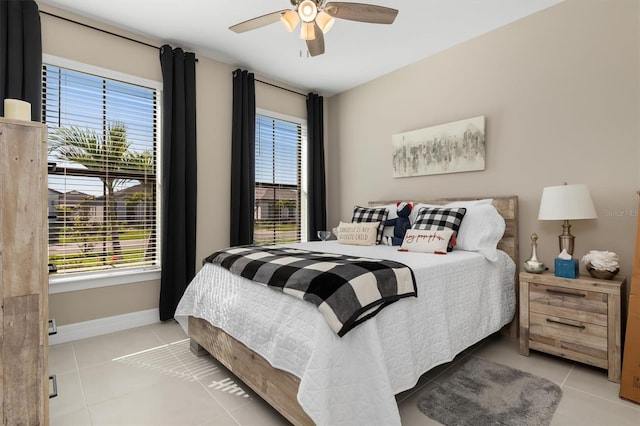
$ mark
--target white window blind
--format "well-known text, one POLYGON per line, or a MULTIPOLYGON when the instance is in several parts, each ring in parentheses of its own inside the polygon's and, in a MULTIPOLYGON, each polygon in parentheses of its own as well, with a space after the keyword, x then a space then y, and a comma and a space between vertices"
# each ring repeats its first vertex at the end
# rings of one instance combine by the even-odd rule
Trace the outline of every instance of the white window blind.
POLYGON ((155 266, 159 265, 157 188, 156 167, 159 126, 157 113, 159 98, 159 90, 44 63, 43 68, 43 123, 48 126, 48 190, 49 262, 62 274, 155 266))
POLYGON ((254 244, 266 244, 296 242, 301 240, 303 224, 303 206, 305 199, 302 179, 303 173, 302 162, 304 143, 306 139, 306 127, 303 122, 294 122, 268 116, 256 114, 255 163, 255 183, 254 244))

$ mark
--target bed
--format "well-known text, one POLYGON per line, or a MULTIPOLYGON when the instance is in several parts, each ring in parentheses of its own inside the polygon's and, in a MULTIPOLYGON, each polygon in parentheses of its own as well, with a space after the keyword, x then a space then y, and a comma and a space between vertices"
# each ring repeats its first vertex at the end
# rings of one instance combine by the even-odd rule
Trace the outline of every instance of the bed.
MULTIPOLYGON (((340 338, 328 328, 314 306, 263 286, 248 283, 217 266, 206 264, 191 283, 178 307, 176 318, 189 333, 192 351, 199 356, 208 352, 290 421, 295 424, 399 424, 400 420, 394 395, 415 386, 420 376, 433 367, 449 361, 466 348, 501 329, 512 337, 516 337, 518 236, 516 196, 492 197, 492 204, 504 219, 505 231, 498 245, 499 250, 496 262, 489 262, 479 253, 455 250, 421 269, 425 261, 414 253, 399 253, 396 247, 382 246, 366 247, 344 246, 335 242, 311 242, 295 246, 315 251, 346 252, 354 255, 397 259, 415 269, 416 279, 423 275, 431 277, 431 284, 419 288, 418 297, 400 300, 340 338), (217 291, 215 302, 210 302, 211 282, 225 282, 225 287, 217 291)), ((457 198, 413 201, 437 205, 476 199, 457 198)), ((383 205, 389 203, 373 201, 368 205, 383 205)))

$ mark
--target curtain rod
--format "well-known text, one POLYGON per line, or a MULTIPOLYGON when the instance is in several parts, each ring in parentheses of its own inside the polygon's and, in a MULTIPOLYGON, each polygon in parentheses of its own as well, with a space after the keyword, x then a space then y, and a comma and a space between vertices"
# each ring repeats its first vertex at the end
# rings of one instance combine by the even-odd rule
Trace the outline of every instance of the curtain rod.
POLYGON ((263 81, 258 79, 254 79, 255 81, 283 90, 302 96, 306 98, 308 96, 305 94, 303 94, 293 90, 279 86, 275 84, 263 81))
MULTIPOLYGON (((39 13, 47 15, 53 17, 75 24, 91 29, 107 34, 127 40, 136 43, 159 50, 162 48, 151 44, 135 39, 100 28, 77 21, 72 19, 61 16, 48 12, 40 10, 39 13)), ((198 62, 197 57, 194 61, 198 62)))
MULTIPOLYGON (((306 98, 308 95, 299 92, 286 88, 279 86, 275 84, 254 78, 254 81, 258 82, 286 91, 302 96, 306 98)), ((231 73, 235 76, 237 70, 235 70, 231 73)))

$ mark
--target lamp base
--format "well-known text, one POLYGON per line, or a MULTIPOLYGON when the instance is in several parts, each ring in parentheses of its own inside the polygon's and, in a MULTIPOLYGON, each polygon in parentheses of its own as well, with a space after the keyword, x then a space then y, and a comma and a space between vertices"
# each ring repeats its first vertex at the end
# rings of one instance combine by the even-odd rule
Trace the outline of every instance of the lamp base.
POLYGON ((561 253, 564 249, 568 254, 573 255, 575 238, 570 232, 571 225, 570 225, 568 220, 564 220, 564 222, 562 225, 563 229, 563 233, 558 236, 559 242, 559 249, 561 253))

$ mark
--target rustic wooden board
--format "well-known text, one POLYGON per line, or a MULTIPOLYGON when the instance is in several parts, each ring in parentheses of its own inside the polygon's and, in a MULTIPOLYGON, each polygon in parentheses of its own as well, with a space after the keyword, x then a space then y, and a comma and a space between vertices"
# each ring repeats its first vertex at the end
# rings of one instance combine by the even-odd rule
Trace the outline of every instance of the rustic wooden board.
POLYGON ((521 355, 528 356, 530 355, 529 344, 530 337, 529 330, 529 313, 530 309, 529 304, 529 282, 522 280, 519 283, 519 299, 520 303, 519 310, 519 351, 521 355))
POLYGON ((40 302, 38 293, 24 296, 17 296, 4 299, 4 332, 2 350, 2 357, 6 360, 11 360, 10 364, 3 364, 3 383, 4 421, 6 425, 15 424, 36 425, 41 423, 42 384, 32 378, 41 376, 40 346, 39 307, 40 302))
POLYGON ((40 243, 47 237, 43 234, 43 217, 46 221, 43 202, 43 191, 46 175, 35 171, 44 171, 43 154, 46 150, 41 141, 41 132, 33 132, 30 127, 21 125, 4 125, 0 131, 0 199, 2 203, 0 214, 2 245, 2 291, 4 297, 8 297, 38 293, 42 290, 42 268, 34 266, 34 259, 41 263, 47 258, 46 247, 40 243))
MULTIPOLYGON (((609 332, 608 337, 608 380, 619 383, 621 379, 622 359, 622 336, 621 327, 622 315, 621 296, 609 295, 608 300, 608 311, 610 312, 608 324, 607 324, 609 332)), ((620 289, 621 294, 625 294, 625 282, 623 282, 620 289)))
POLYGON ((537 283, 554 287, 560 286, 566 289, 571 289, 579 291, 593 291, 615 295, 619 295, 620 291, 620 281, 626 281, 625 277, 618 277, 614 280, 603 280, 594 278, 589 275, 580 275, 577 279, 557 277, 552 273, 534 274, 523 272, 521 278, 529 279, 537 283))
POLYGON ((240 379, 249 386, 262 398, 292 423, 298 425, 314 425, 312 421, 297 402, 297 393, 300 382, 298 378, 287 372, 274 368, 262 357, 218 328, 199 318, 189 317, 189 333, 191 340, 191 350, 197 355, 202 355, 203 353, 198 346, 202 347, 240 379))

